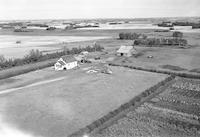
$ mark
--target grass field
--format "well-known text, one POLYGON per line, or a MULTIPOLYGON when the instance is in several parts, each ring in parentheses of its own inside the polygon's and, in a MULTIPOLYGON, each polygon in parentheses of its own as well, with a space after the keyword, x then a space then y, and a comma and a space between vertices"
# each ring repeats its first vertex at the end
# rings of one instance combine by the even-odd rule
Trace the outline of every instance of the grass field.
MULTIPOLYGON (((46 137, 61 137, 66 136, 89 124, 113 110, 117 108, 122 104, 126 103, 135 96, 141 93, 141 92, 167 77, 166 75, 133 70, 119 67, 111 67, 113 74, 109 75, 100 73, 94 74, 87 74, 85 69, 90 66, 85 66, 80 69, 68 71, 55 72, 52 68, 48 68, 41 70, 3 80, 0 81, 0 115, 3 121, 15 128, 19 131, 30 134, 30 135, 46 137)), ((1 128, 5 125, 0 124, 1 128)))
POLYGON ((200 136, 200 124, 199 120, 200 116, 199 114, 200 106, 199 97, 200 99, 200 80, 185 79, 181 78, 176 78, 172 84, 166 88, 163 92, 151 100, 145 103, 136 109, 127 113, 124 117, 115 122, 112 126, 108 127, 93 136, 98 137, 119 137, 123 136, 130 137, 136 137, 140 136, 145 137, 147 136, 152 137, 158 136, 167 137, 196 137, 200 136))
POLYGON ((140 66, 149 68, 160 69, 171 69, 168 67, 169 68, 162 67, 165 65, 177 66, 181 68, 182 68, 183 71, 192 70, 190 69, 200 68, 199 60, 200 56, 200 47, 196 47, 187 49, 183 49, 167 47, 161 47, 163 48, 155 47, 148 48, 146 47, 136 47, 137 50, 143 53, 142 55, 136 58, 132 57, 133 58, 116 58, 115 63, 127 64, 135 66, 140 66), (153 56, 153 58, 148 58, 148 56, 153 56))
MULTIPOLYGON (((184 33, 184 38, 188 40, 189 45, 191 45, 191 47, 186 49, 175 47, 151 47, 139 46, 135 46, 136 50, 140 53, 142 53, 140 57, 122 58, 120 57, 115 59, 114 63, 128 65, 153 69, 157 69, 173 71, 184 72, 190 72, 199 73, 200 67, 199 61, 200 55, 200 40, 199 38, 200 34, 188 33, 184 33), (153 58, 148 58, 148 56, 153 56, 153 58)), ((117 40, 117 33, 121 31, 116 31, 116 36, 113 35, 114 37, 110 39, 100 40, 95 41, 102 46, 104 46, 106 50, 107 51, 115 57, 114 55, 119 47, 122 45, 130 45, 134 44, 132 40, 117 40)), ((120 32, 127 32, 125 31, 144 33, 150 37, 170 37, 172 36, 172 32, 154 32, 153 30, 149 30, 145 32, 144 30, 123 30, 120 32)), ((69 47, 73 47, 78 45, 81 46, 91 45, 95 42, 93 41, 86 41, 88 42, 76 43, 78 42, 69 43, 65 46, 69 47)), ((110 33, 111 34, 112 30, 110 33)))
POLYGON ((45 53, 58 51, 63 49, 63 46, 66 46, 68 48, 83 46, 93 45, 95 41, 100 41, 97 39, 102 39, 104 40, 99 40, 104 43, 106 48, 107 44, 108 43, 104 42, 105 37, 107 39, 118 38, 118 34, 121 32, 132 32, 145 33, 149 33, 154 30, 150 29, 130 29, 132 30, 124 29, 115 30, 110 29, 112 30, 59 30, 53 31, 39 30, 35 30, 32 32, 13 32, 13 30, 0 30, 0 37, 4 38, 6 36, 5 41, 4 39, 0 40, 0 43, 3 42, 0 47, 1 48, 0 53, 0 55, 4 55, 7 58, 21 58, 25 55, 32 49, 39 49, 40 51, 44 51, 45 53), (14 43, 18 40, 21 40, 22 43, 19 45, 14 43), (67 41, 64 44, 63 41, 67 41))

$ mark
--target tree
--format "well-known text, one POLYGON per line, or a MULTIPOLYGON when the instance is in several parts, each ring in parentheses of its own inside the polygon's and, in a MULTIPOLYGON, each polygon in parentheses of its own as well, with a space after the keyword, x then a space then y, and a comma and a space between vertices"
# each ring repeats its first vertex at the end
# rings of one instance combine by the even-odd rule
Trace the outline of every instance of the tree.
POLYGON ((173 32, 173 35, 172 36, 177 39, 178 38, 182 39, 181 38, 183 37, 183 33, 178 31, 173 32))
POLYGON ((120 39, 124 39, 124 33, 120 33, 119 36, 120 39))
POLYGON ((4 56, 2 55, 0 55, 0 63, 4 63, 6 60, 4 56))
POLYGON ((173 38, 174 36, 176 43, 175 41, 175 46, 177 42, 178 45, 182 44, 180 42, 181 38, 182 40, 183 34, 183 33, 178 31, 174 31, 176 32, 173 32, 173 38))
POLYGON ((32 51, 31 49, 28 55, 25 55, 25 60, 27 60, 29 62, 34 62, 39 60, 42 56, 42 52, 40 52, 37 48, 36 50, 32 49, 32 51))

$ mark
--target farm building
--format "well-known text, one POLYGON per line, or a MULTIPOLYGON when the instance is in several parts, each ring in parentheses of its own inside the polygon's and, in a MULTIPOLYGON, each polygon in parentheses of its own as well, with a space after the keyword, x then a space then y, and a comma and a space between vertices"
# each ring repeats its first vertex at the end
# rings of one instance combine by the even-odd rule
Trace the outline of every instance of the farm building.
POLYGON ((83 63, 86 62, 86 58, 89 53, 90 52, 84 51, 82 51, 79 55, 74 58, 79 62, 83 63))
POLYGON ((87 51, 83 51, 79 54, 82 55, 86 56, 90 53, 87 51))
POLYGON ((124 56, 129 57, 133 55, 136 55, 137 53, 136 48, 135 50, 133 46, 121 46, 117 51, 117 55, 120 56, 124 56))
POLYGON ((86 57, 83 55, 79 55, 74 58, 78 61, 78 62, 83 63, 86 61, 86 57))
POLYGON ((72 69, 78 66, 78 61, 72 56, 64 56, 62 57, 54 64, 55 70, 58 70, 56 71, 61 70, 67 70, 72 69))

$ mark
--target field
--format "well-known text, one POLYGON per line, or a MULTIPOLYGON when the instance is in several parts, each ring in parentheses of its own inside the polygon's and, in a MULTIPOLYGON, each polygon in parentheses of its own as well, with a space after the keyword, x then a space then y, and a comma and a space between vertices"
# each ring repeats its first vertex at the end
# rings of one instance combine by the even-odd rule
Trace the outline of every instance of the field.
MULTIPOLYGON (((135 46, 135 47, 138 52, 142 54, 136 58, 134 57, 128 58, 116 57, 115 54, 117 50, 122 45, 132 45, 134 41, 130 40, 118 40, 117 38, 119 33, 122 32, 130 32, 143 33, 149 37, 170 37, 172 36, 172 32, 154 32, 154 30, 148 30, 150 29, 145 30, 139 29, 141 30, 91 30, 91 32, 95 35, 103 35, 112 36, 113 38, 106 39, 100 40, 81 42, 77 42, 67 43, 66 45, 67 47, 84 46, 91 45, 95 42, 96 42, 105 48, 105 49, 108 53, 112 54, 115 59, 113 63, 125 65, 128 65, 153 69, 168 70, 168 71, 185 72, 189 73, 191 72, 198 73, 200 70, 199 57, 200 59, 200 38, 199 40, 200 33, 184 33, 184 37, 183 38, 187 39, 190 46, 189 48, 183 49, 185 48, 171 47, 155 47, 135 46), (153 58, 148 58, 148 56, 153 56, 153 58)), ((83 30, 80 32, 80 36, 81 35, 88 30, 83 30)))
MULTIPOLYGON (((110 75, 101 73, 86 73, 89 68, 95 64, 84 64, 79 68, 74 70, 57 72, 50 68, 40 69, 53 64, 57 59, 53 59, 33 64, 20 66, 5 70, 0 72, 0 103, 0 136, 5 134, 2 132, 12 131, 21 137, 62 137, 67 136, 87 126, 117 109, 122 106, 141 93, 165 79, 169 75, 136 70, 123 67, 108 66, 114 73, 110 75), (25 71, 30 73, 23 74, 25 71), (2 78, 9 77, 5 79, 2 78)), ((189 31, 185 32, 183 38, 188 40, 189 45, 187 48, 164 46, 166 47, 158 47, 134 46, 140 54, 136 57, 122 57, 116 56, 116 52, 121 45, 132 45, 134 40, 119 40, 118 35, 122 32, 142 33, 149 37, 164 38, 172 37, 172 32, 155 32, 155 28, 150 28, 153 26, 140 26, 141 29, 134 28, 134 26, 127 26, 124 28, 117 25, 110 28, 93 29, 61 30, 50 31, 42 30, 35 30, 32 32, 20 32, 16 33, 11 30, 0 30, 0 44, 0 55, 3 54, 7 58, 14 57, 22 57, 31 49, 38 49, 44 53, 56 52, 62 50, 64 47, 69 48, 92 45, 96 42, 106 49, 102 52, 94 52, 89 54, 89 58, 101 57, 100 59, 108 63, 117 64, 121 66, 133 66, 147 69, 167 71, 171 72, 188 73, 198 76, 197 73, 200 73, 200 33, 193 32, 189 31), (21 40, 20 48, 16 43, 17 40, 21 40)), ((118 119, 111 125, 100 131, 92 133, 91 136, 98 137, 136 137, 140 136, 147 137, 154 137, 158 136, 167 137, 200 137, 200 80, 189 79, 177 77, 158 95, 153 95, 149 97, 149 93, 157 93, 152 90, 142 95, 147 96, 151 99, 149 100, 144 99, 145 103, 128 113, 124 112, 124 117, 118 119)), ((140 103, 140 97, 135 106, 140 103)))
MULTIPOLYGON (((146 68, 151 69, 166 70, 170 71, 183 72, 197 72, 197 74, 199 69, 200 71, 199 57, 200 59, 200 39, 196 37, 200 35, 198 34, 184 34, 184 38, 188 40, 190 47, 190 48, 183 49, 185 48, 172 47, 168 46, 164 47, 151 47, 139 46, 135 46, 135 49, 141 54, 137 57, 125 58, 120 57, 116 57, 115 61, 111 63, 117 64, 133 66, 146 68), (148 58, 148 56, 152 56, 152 58, 148 58)), ((154 33, 150 32, 152 33, 145 33, 149 36, 160 37, 169 37, 173 34, 171 32, 163 33, 154 33)), ((112 43, 117 43, 113 41, 108 44, 109 50, 115 50, 116 52, 116 46, 112 45, 112 43)), ((129 45, 133 43, 133 42, 125 40, 123 45, 129 45)), ((120 40, 119 42, 122 46, 123 41, 120 40)), ((120 45, 117 47, 119 48, 120 45)))
POLYGON ((136 137, 140 136, 147 137, 145 136, 153 137, 157 136, 168 137, 196 137, 200 136, 200 104, 200 80, 187 79, 181 78, 177 78, 172 81, 170 85, 160 94, 149 101, 146 102, 142 105, 136 109, 129 112, 122 118, 117 121, 109 127, 100 131, 93 136, 98 137, 120 137, 124 136, 129 137, 136 137))
MULTIPOLYGON (((114 74, 110 75, 101 73, 87 74, 86 70, 89 66, 86 65, 81 67, 80 69, 67 71, 55 72, 52 67, 32 72, 7 79, 1 80, 0 83, 0 116, 4 122, 10 125, 19 131, 30 134, 30 135, 46 137, 61 137, 66 136, 82 128, 103 116, 127 102, 135 96, 139 94, 146 89, 154 85, 168 76, 165 75, 133 70, 121 67, 110 67, 114 74)), ((2 130, 4 126, 2 122, 0 125, 0 135, 2 130)))
POLYGON ((0 35, 0 55, 3 55, 7 58, 22 58, 26 55, 28 54, 31 49, 37 49, 45 53, 54 51, 52 52, 58 51, 63 48, 63 46, 67 43, 74 42, 78 42, 91 40, 95 40, 109 38, 107 37, 98 37, 84 36, 86 37, 80 36, 32 36, 26 35, 28 36, 14 35, 0 35), (21 43, 16 44, 16 41, 20 41, 21 43))

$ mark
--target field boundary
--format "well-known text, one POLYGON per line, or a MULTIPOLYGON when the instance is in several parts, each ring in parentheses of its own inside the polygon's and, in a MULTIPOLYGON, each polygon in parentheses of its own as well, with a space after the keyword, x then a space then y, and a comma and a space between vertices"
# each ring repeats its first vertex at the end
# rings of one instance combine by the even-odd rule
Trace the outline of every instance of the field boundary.
POLYGON ((125 64, 127 65, 118 64, 114 63, 109 63, 110 66, 115 66, 124 67, 137 70, 145 71, 149 72, 158 73, 171 75, 187 78, 200 79, 200 74, 194 74, 179 72, 166 71, 168 70, 164 71, 166 70, 152 69, 148 68, 140 67, 129 65, 125 64))
POLYGON ((124 116, 129 111, 136 108, 146 101, 147 100, 152 98, 156 95, 163 91, 164 90, 157 90, 161 88, 163 88, 162 89, 166 87, 166 85, 170 85, 168 83, 174 80, 176 76, 172 75, 159 82, 155 85, 147 89, 126 103, 121 105, 120 107, 110 112, 104 116, 88 125, 85 127, 70 135, 69 137, 82 137, 85 135, 92 135, 103 129, 107 127, 120 118, 124 116))

